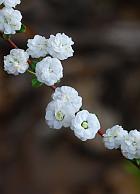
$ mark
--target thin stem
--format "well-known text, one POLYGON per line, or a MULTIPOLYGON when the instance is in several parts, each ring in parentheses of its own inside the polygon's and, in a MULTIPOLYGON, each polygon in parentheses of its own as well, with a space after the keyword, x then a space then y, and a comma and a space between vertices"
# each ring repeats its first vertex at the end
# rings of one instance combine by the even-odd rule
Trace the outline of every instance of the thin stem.
POLYGON ((18 48, 18 47, 10 38, 6 39, 4 39, 3 34, 4 33, 0 32, 0 37, 4 40, 5 40, 14 48, 18 48))
POLYGON ((57 88, 54 84, 53 86, 49 86, 55 91, 56 87, 57 88))
POLYGON ((13 48, 18 48, 18 47, 11 39, 7 39, 7 43, 8 41, 13 48))
POLYGON ((98 132, 98 133, 102 138, 104 133, 102 127, 98 132))
POLYGON ((32 63, 32 62, 29 58, 28 60, 28 64, 31 65, 32 63))
POLYGON ((36 75, 33 71, 29 70, 27 70, 30 74, 35 75, 36 75))

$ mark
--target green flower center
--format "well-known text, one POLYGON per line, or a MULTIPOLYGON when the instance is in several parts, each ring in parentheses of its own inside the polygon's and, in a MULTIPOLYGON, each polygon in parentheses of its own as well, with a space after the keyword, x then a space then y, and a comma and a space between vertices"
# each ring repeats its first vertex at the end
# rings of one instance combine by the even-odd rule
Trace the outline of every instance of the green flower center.
POLYGON ((88 129, 88 123, 89 122, 85 121, 84 122, 83 121, 81 125, 84 129, 88 129))
POLYGON ((64 119, 64 116, 62 112, 60 111, 56 113, 55 116, 56 120, 61 121, 64 119))

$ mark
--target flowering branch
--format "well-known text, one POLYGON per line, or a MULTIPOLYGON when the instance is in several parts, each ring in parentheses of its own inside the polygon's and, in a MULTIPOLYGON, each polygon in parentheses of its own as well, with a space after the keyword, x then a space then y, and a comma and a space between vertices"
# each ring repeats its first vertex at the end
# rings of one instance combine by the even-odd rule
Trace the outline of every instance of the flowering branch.
POLYGON ((129 133, 120 126, 116 125, 109 129, 108 128, 104 134, 99 121, 98 118, 94 113, 90 113, 86 110, 81 109, 82 105, 82 98, 75 89, 69 86, 64 86, 58 87, 54 86, 62 79, 63 75, 63 67, 61 61, 73 56, 74 51, 72 47, 74 43, 71 38, 63 33, 57 33, 55 36, 51 35, 49 39, 39 35, 35 35, 33 39, 29 39, 27 45, 27 50, 19 49, 17 45, 11 40, 11 35, 21 32, 25 32, 26 28, 21 22, 22 16, 20 12, 14 9, 17 4, 20 4, 20 0, 0 0, 0 37, 8 42, 13 48, 10 52, 10 54, 4 57, 4 70, 9 74, 17 75, 25 73, 26 71, 32 75, 32 86, 38 87, 44 84, 48 86, 53 89, 52 100, 48 105, 46 109, 46 113, 45 118, 47 123, 49 127, 55 129, 59 129, 63 127, 70 127, 73 131, 76 136, 83 141, 95 138, 97 133, 102 137, 105 147, 109 149, 118 149, 122 151, 123 156, 132 162, 136 166, 140 169, 140 132, 137 130, 131 130, 129 133))
MULTIPOLYGON (((18 47, 15 42, 12 41, 10 37, 7 36, 7 38, 4 38, 3 34, 0 32, 0 37, 8 42, 14 49, 18 49, 18 47)), ((27 70, 30 74, 35 75, 35 73, 30 70, 27 70)), ((32 62, 29 58, 28 61, 27 61, 29 65, 32 65, 32 62)), ((51 86, 50 86, 53 90, 57 89, 55 88, 57 87, 53 85, 51 86)))

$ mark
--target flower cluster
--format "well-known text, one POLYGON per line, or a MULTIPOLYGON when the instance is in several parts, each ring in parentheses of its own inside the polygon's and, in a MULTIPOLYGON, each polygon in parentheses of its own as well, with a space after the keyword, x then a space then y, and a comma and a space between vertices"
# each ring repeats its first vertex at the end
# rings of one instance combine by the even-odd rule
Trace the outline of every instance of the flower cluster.
POLYGON ((10 55, 4 57, 4 70, 11 74, 17 75, 20 73, 24 73, 28 68, 29 67, 27 63, 28 63, 29 55, 33 60, 36 59, 34 71, 33 73, 38 81, 49 86, 51 86, 55 84, 60 81, 60 80, 63 76, 63 68, 59 57, 56 56, 61 56, 61 58, 65 59, 73 55, 73 50, 71 46, 74 42, 70 38, 63 33, 63 34, 58 33, 55 37, 53 34, 48 40, 44 37, 39 35, 35 35, 34 39, 29 39, 27 44, 27 48, 28 47, 26 51, 19 49, 15 49, 11 50, 10 55), (57 55, 53 54, 54 55, 51 55, 52 51, 55 54, 57 49, 57 55), (51 50, 50 52, 48 51, 51 50))
POLYGON ((45 117, 47 122, 50 127, 55 129, 59 129, 62 127, 69 127, 73 130, 75 135, 80 139, 83 141, 94 138, 96 134, 100 128, 100 124, 98 119, 95 114, 90 113, 86 110, 81 110, 80 112, 80 109, 82 105, 82 99, 78 94, 78 93, 74 88, 67 86, 57 87, 52 97, 53 100, 48 104, 48 105, 46 109, 46 115, 45 117))
POLYGON ((36 63, 35 72, 36 76, 38 81, 45 84, 49 86, 53 85, 58 82, 59 82, 62 77, 63 77, 63 68, 60 60, 63 60, 68 58, 69 57, 73 56, 73 52, 72 46, 74 43, 71 38, 66 35, 63 33, 58 33, 54 36, 55 35, 51 35, 49 39, 47 39, 44 37, 39 35, 35 35, 33 39, 29 39, 27 44, 28 50, 27 48, 27 52, 34 60, 34 58, 39 60, 40 61, 36 63), (44 58, 42 60, 42 57, 46 57, 44 58))
POLYGON ((13 9, 18 4, 20 4, 20 0, 0 0, 0 5, 2 4, 5 6, 1 9, 0 10, 0 31, 5 34, 14 34, 21 29, 22 23, 21 24, 22 16, 20 12, 20 11, 13 9))
POLYGON ((103 136, 104 143, 106 148, 111 149, 116 149, 120 148, 123 155, 125 157, 129 159, 136 159, 140 158, 140 132, 136 130, 133 130, 129 132, 129 133, 120 126, 119 125, 115 125, 115 126, 111 128, 106 130, 106 132, 103 136))
POLYGON ((50 102, 46 109, 46 115, 45 117, 48 124, 51 128, 59 129, 63 126, 64 127, 70 127, 71 123, 71 120, 75 117, 75 113, 78 112, 82 105, 82 99, 78 94, 78 93, 74 88, 67 86, 57 87, 56 89, 52 96, 52 102, 50 102))

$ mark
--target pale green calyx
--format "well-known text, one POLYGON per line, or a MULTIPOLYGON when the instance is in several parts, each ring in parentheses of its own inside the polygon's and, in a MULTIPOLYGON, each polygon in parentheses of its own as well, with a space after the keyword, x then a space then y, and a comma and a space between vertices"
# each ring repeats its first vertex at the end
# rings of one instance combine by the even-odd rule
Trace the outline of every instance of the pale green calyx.
POLYGON ((64 116, 62 112, 60 111, 56 113, 55 116, 56 120, 61 121, 64 119, 64 116))
POLYGON ((88 129, 88 123, 89 122, 85 121, 84 122, 83 121, 81 125, 84 129, 88 129))

